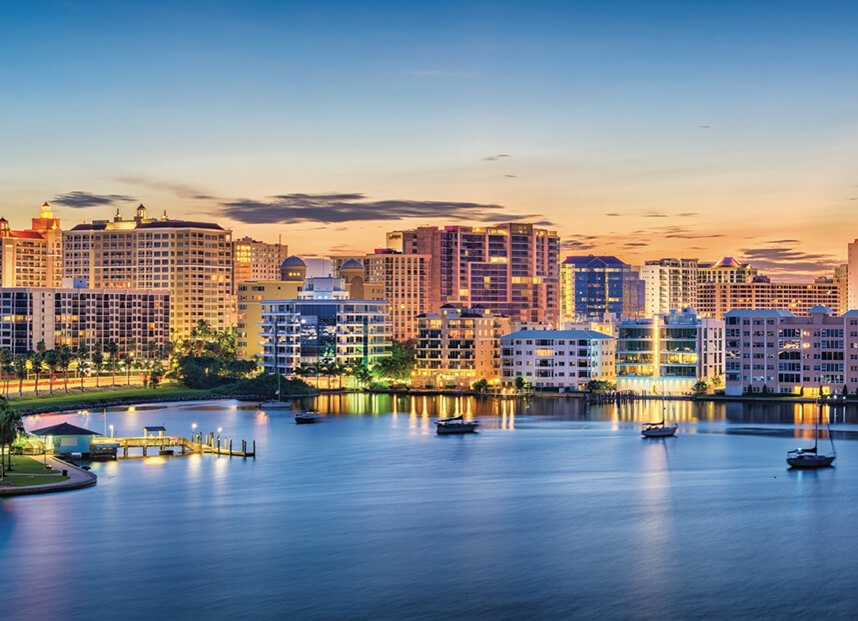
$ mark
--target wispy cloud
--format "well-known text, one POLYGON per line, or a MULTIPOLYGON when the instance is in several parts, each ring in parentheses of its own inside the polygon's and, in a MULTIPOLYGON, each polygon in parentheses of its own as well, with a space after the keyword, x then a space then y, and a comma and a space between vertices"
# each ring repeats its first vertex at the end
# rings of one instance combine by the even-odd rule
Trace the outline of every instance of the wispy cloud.
POLYGON ((500 153, 502 154, 493 155, 482 158, 482 161, 496 161, 503 158, 509 158, 512 156, 511 155, 504 153, 500 153))
POLYGON ((742 261, 750 262, 759 269, 785 274, 806 273, 814 273, 826 270, 831 270, 842 262, 834 256, 829 254, 808 253, 792 248, 765 248, 747 248, 741 249, 742 261))
POLYGON ((397 200, 371 200, 363 193, 338 193, 316 194, 292 193, 268 197, 264 200, 242 199, 220 201, 222 215, 236 221, 251 224, 262 224, 312 222, 336 223, 360 221, 416 219, 445 219, 457 221, 509 221, 535 218, 539 214, 509 214, 502 205, 451 201, 397 200))
POLYGON ((145 187, 161 191, 168 191, 183 199, 212 200, 215 198, 204 191, 184 184, 157 180, 145 177, 133 176, 121 176, 116 179, 123 183, 145 187))
POLYGON ((592 235, 573 235, 569 237, 561 240, 561 247, 563 250, 575 252, 593 249, 596 245, 595 241, 599 239, 598 236, 592 235))
POLYGON ((82 208, 112 205, 120 203, 134 202, 138 199, 127 195, 117 194, 97 194, 85 191, 72 191, 55 197, 50 201, 57 205, 75 208, 82 208))

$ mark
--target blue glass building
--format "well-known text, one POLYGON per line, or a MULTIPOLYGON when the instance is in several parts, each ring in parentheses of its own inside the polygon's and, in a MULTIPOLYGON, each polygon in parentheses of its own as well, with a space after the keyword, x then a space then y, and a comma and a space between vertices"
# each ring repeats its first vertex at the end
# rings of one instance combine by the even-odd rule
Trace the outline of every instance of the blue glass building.
POLYGON ((603 319, 608 312, 618 317, 639 317, 644 313, 645 299, 645 285, 634 268, 613 256, 569 256, 560 265, 560 305, 561 319, 565 321, 574 321, 584 319, 603 319))

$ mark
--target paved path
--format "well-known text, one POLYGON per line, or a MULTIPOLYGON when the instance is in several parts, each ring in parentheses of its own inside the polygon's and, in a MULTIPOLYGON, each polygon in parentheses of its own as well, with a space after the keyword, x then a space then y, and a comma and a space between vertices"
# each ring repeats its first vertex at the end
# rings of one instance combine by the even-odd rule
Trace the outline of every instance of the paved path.
POLYGON ((47 461, 58 473, 67 470, 68 480, 52 483, 48 483, 22 487, 0 487, 0 497, 25 495, 66 491, 88 487, 95 485, 97 481, 96 475, 90 472, 53 457, 48 457, 47 461))

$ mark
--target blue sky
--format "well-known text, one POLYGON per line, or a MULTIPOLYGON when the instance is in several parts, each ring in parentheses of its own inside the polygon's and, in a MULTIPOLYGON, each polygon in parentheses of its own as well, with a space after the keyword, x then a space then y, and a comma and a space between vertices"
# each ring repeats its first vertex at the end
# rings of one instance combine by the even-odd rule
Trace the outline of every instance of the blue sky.
POLYGON ((841 261, 846 241, 855 236, 858 100, 858 11, 855 2, 721 2, 411 3, 161 2, 12 2, 0 5, 0 111, 4 120, 0 153, 0 204, 13 225, 24 226, 29 212, 47 198, 67 224, 105 216, 119 206, 129 214, 136 200, 176 216, 213 218, 241 233, 274 240, 278 233, 299 253, 363 251, 383 244, 383 231, 406 226, 523 217, 553 223, 571 252, 610 252, 632 262, 669 254, 714 259, 726 253, 753 259, 763 270, 808 272, 841 261), (847 234, 831 236, 835 221, 847 234))

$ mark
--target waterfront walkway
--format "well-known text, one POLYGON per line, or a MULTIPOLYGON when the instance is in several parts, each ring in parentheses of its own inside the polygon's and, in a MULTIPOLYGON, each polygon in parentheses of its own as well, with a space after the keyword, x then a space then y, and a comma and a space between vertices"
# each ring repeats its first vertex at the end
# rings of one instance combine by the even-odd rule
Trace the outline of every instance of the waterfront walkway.
POLYGON ((56 476, 60 478, 64 469, 67 473, 68 479, 51 483, 42 483, 34 485, 13 487, 0 487, 0 498, 4 497, 68 491, 93 486, 97 484, 97 476, 93 473, 53 457, 47 457, 47 461, 58 474, 54 475, 31 475, 10 473, 9 476, 17 477, 38 476, 41 480, 46 476, 56 476))

